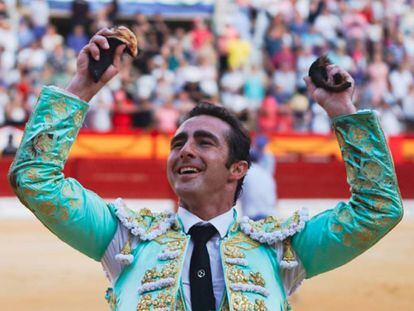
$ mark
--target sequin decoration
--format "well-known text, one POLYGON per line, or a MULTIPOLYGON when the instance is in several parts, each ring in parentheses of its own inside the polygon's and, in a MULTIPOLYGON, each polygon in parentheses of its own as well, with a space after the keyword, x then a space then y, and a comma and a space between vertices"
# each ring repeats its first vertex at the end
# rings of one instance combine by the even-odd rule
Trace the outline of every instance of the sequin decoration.
POLYGON ((265 281, 263 277, 260 272, 254 272, 250 271, 248 276, 240 269, 233 266, 227 267, 227 278, 230 283, 230 289, 232 294, 236 292, 250 292, 262 295, 263 296, 267 296, 270 294, 265 287, 265 281))
POLYGON ((178 274, 178 261, 174 260, 167 264, 162 267, 161 270, 157 270, 155 267, 147 270, 144 275, 141 281, 141 286, 137 289, 140 294, 147 292, 169 287, 173 286, 177 282, 178 274))
POLYGON ((250 301, 249 300, 248 298, 243 295, 239 294, 235 294, 233 300, 232 306, 234 311, 268 311, 264 301, 260 299, 256 299, 254 303, 250 301))
POLYGON ((149 311, 153 310, 162 311, 172 310, 172 308, 174 300, 171 294, 169 293, 161 292, 154 298, 152 298, 150 294, 143 295, 138 303, 136 311, 149 311))

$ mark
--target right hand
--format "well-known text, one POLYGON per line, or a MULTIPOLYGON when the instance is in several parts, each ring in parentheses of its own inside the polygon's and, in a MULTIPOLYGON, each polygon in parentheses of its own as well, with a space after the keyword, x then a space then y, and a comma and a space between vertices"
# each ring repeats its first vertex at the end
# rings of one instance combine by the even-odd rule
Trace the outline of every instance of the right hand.
POLYGON ((69 92, 77 96, 81 99, 87 102, 109 81, 117 74, 119 73, 121 64, 121 56, 126 46, 122 45, 118 46, 115 52, 113 63, 108 68, 97 83, 94 82, 88 70, 89 58, 90 54, 94 59, 98 60, 100 56, 99 49, 108 49, 109 45, 106 36, 111 36, 114 32, 109 29, 103 28, 96 33, 90 40, 90 41, 80 52, 77 59, 77 70, 75 76, 74 76, 66 89, 69 92))
POLYGON ((354 105, 352 100, 354 92, 354 81, 350 74, 343 69, 335 65, 328 65, 327 68, 328 79, 333 80, 334 75, 339 73, 348 81, 351 83, 351 87, 342 92, 337 93, 331 92, 321 88, 317 88, 312 82, 311 77, 304 77, 308 92, 317 103, 326 111, 330 118, 332 118, 343 115, 352 114, 356 112, 356 109, 354 105))

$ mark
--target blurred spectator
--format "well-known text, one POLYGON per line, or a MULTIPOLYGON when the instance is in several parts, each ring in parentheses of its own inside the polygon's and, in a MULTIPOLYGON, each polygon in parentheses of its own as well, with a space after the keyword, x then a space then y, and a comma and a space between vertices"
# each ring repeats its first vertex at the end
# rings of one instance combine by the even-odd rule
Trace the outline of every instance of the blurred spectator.
POLYGON ((15 126, 23 126, 26 122, 29 116, 29 112, 25 104, 23 96, 20 92, 13 88, 9 93, 9 100, 5 108, 5 113, 6 125, 15 126))
POLYGON ((272 59, 274 55, 280 51, 283 41, 287 35, 286 30, 286 26, 283 19, 282 15, 278 15, 274 17, 265 37, 265 48, 268 55, 272 59))
POLYGON ((155 119, 156 125, 158 129, 161 133, 174 133, 177 128, 177 126, 179 118, 179 111, 174 107, 171 98, 170 100, 166 100, 164 104, 156 110, 155 115, 155 119))
POLYGON ((253 144, 253 147, 250 153, 252 162, 251 166, 244 180, 243 191, 240 200, 244 217, 247 216, 252 220, 259 220, 271 215, 274 215, 276 211, 276 184, 274 179, 275 165, 274 156, 264 151, 267 143, 267 137, 258 134, 253 144))
POLYGON ((64 40, 62 35, 58 34, 57 31, 56 26, 52 25, 54 24, 49 24, 46 29, 45 35, 42 37, 41 42, 43 49, 47 51, 47 52, 51 52, 54 51, 57 46, 61 46, 62 45, 64 40))
POLYGON ((258 130, 262 132, 272 132, 277 131, 278 121, 278 104, 274 97, 267 93, 263 101, 258 113, 258 130))
POLYGON ((402 129, 402 125, 399 119, 401 118, 402 114, 401 108, 396 103, 392 101, 392 98, 384 98, 381 102, 378 109, 380 113, 380 118, 383 129, 386 135, 399 135, 402 129))
POLYGON ((6 88, 4 84, 0 84, 0 127, 4 125, 6 120, 5 116, 6 108, 7 105, 10 99, 9 98, 6 88))
POLYGON ((158 14, 154 16, 154 21, 152 26, 153 33, 155 36, 158 49, 159 51, 164 43, 165 43, 168 36, 170 32, 169 28, 160 14, 158 14))
POLYGON ((279 103, 283 105, 289 101, 289 100, 294 94, 296 90, 296 73, 289 63, 281 63, 281 69, 274 71, 273 77, 274 95, 279 103))
MULTIPOLYGON (((308 0, 290 1, 237 0, 231 3, 229 13, 223 12, 223 25, 216 34, 211 28, 215 21, 195 16, 191 23, 166 22, 161 14, 149 17, 137 12, 131 27, 140 39, 140 56, 134 59, 124 57, 120 75, 91 102, 91 109, 86 125, 95 131, 126 130, 137 128, 153 128, 168 132, 196 102, 205 99, 221 103, 235 112, 249 129, 262 131, 330 133, 330 120, 320 107, 310 102, 306 94, 303 79, 316 57, 327 53, 333 62, 351 72, 356 82, 355 103, 358 108, 376 108, 389 134, 413 130, 414 116, 414 89, 413 85, 414 35, 411 18, 414 13, 409 1, 344 1, 308 0)), ((5 2, 0 0, 0 125, 8 122, 20 124, 28 117, 43 84, 53 84, 64 88, 76 65, 76 55, 89 39, 90 21, 94 20, 92 32, 101 27, 110 27, 117 21, 118 1, 107 1, 101 10, 92 12, 88 1, 72 1, 71 23, 74 27, 66 35, 50 23, 48 1, 34 0, 27 6, 29 14, 15 18, 9 13, 5 2)))
POLYGON ((5 157, 9 156, 13 156, 16 154, 17 150, 16 146, 13 145, 13 135, 11 134, 9 134, 8 137, 7 145, 5 147, 2 152, 2 156, 5 157))
POLYGON ((18 48, 22 49, 32 44, 36 39, 33 29, 29 26, 29 22, 26 18, 22 18, 19 22, 18 29, 18 48))
POLYGON ((192 44, 192 48, 196 50, 199 50, 204 45, 206 41, 210 41, 213 35, 212 34, 206 26, 204 22, 201 18, 196 18, 194 21, 194 25, 192 31, 191 29, 190 33, 192 44))
POLYGON ((413 76, 409 68, 410 64, 406 61, 402 61, 395 70, 392 71, 389 76, 389 79, 392 93, 395 99, 400 103, 401 103, 403 99, 407 96, 411 85, 413 85, 413 76))
POLYGON ((30 71, 40 71, 44 66, 46 62, 47 56, 46 51, 42 47, 39 40, 33 42, 30 46, 23 49, 18 53, 17 60, 18 65, 25 68, 30 71))
POLYGON ((296 57, 293 52, 289 44, 285 42, 284 43, 283 42, 279 51, 273 54, 271 61, 275 69, 279 69, 283 66, 290 68, 295 68, 296 57))
POLYGON ((372 107, 378 107, 383 98, 388 91, 388 78, 389 68, 383 60, 381 51, 376 50, 374 54, 373 61, 368 67, 369 87, 371 95, 371 103, 372 107))
POLYGON ((251 36, 250 5, 249 0, 236 0, 237 6, 235 11, 233 12, 232 17, 232 23, 236 29, 240 36, 241 40, 245 41, 249 41, 251 40, 251 36))
POLYGON ((275 175, 276 167, 276 160, 273 154, 268 151, 267 148, 269 141, 268 137, 262 134, 258 134, 253 140, 252 149, 252 154, 255 158, 257 163, 268 172, 273 176, 275 175))
POLYGON ((311 123, 311 130, 313 133, 320 134, 329 134, 331 131, 331 126, 330 119, 325 110, 319 105, 315 103, 311 106, 311 111, 313 115, 313 117, 311 123))
POLYGON ((227 58, 228 62, 228 66, 233 69, 243 68, 246 65, 248 60, 251 53, 251 46, 249 41, 243 39, 237 34, 236 36, 228 41, 228 54, 227 58))
POLYGON ((351 56, 348 55, 346 49, 346 42, 342 40, 337 40, 335 44, 335 50, 328 54, 328 55, 331 61, 335 64, 341 67, 348 72, 353 75, 354 74, 356 70, 354 62, 351 56))
POLYGON ((70 24, 74 27, 78 25, 82 25, 86 32, 89 32, 89 27, 91 19, 90 18, 90 9, 88 1, 84 0, 74 0, 72 1, 71 12, 71 17, 70 24))
POLYGON ((243 216, 247 216, 253 220, 259 220, 276 213, 276 193, 275 188, 276 186, 272 175, 258 164, 255 161, 253 157, 251 166, 244 180, 243 189, 240 200, 243 216))
POLYGON ((46 29, 49 22, 49 13, 50 15, 49 5, 47 0, 31 0, 30 3, 30 12, 32 12, 31 16, 30 14, 32 25, 33 23, 33 31, 36 39, 40 39, 46 33, 46 29))
POLYGON ((113 0, 107 5, 106 6, 106 17, 112 26, 115 25, 117 18, 119 8, 118 7, 118 2, 117 0, 113 0))
POLYGON ((7 6, 4 0, 0 0, 0 18, 8 18, 9 16, 7 9, 7 6))
POLYGON ((304 83, 303 77, 307 76, 308 74, 309 69, 311 65, 316 59, 316 55, 313 54, 311 46, 306 45, 304 46, 299 48, 297 55, 296 69, 297 79, 296 84, 299 90, 300 89, 306 88, 305 81, 304 83))
POLYGON ((72 49, 77 55, 83 47, 87 44, 89 40, 88 35, 87 35, 85 30, 85 26, 81 24, 79 24, 74 26, 73 30, 68 36, 67 40, 67 44, 68 48, 72 49))
POLYGON ((402 117, 405 123, 405 130, 409 132, 414 132, 414 84, 411 84, 408 91, 407 96, 404 97, 402 101, 402 117))
POLYGON ((305 96, 306 90, 301 88, 301 91, 292 96, 289 102, 289 105, 292 112, 293 118, 293 127, 294 131, 299 132, 308 132, 310 127, 311 115, 309 108, 309 99, 305 96))
POLYGON ((4 18, 0 18, 0 46, 4 47, 5 50, 15 53, 19 46, 18 45, 18 34, 14 33, 13 29, 9 20, 4 18))
POLYGON ((329 10, 328 6, 325 6, 322 10, 321 14, 316 17, 314 25, 316 31, 320 33, 327 41, 332 43, 335 42, 338 37, 338 33, 341 25, 341 21, 338 16, 334 14, 329 10))
POLYGON ((265 91, 268 83, 268 79, 266 74, 262 69, 261 71, 257 65, 253 64, 250 70, 250 74, 246 77, 244 85, 244 95, 249 102, 249 109, 253 110, 257 110, 260 106, 260 105, 263 100, 265 95, 265 91))
POLYGON ((112 130, 112 119, 113 103, 114 101, 112 93, 108 86, 106 85, 94 96, 90 102, 90 109, 87 116, 86 125, 89 128, 98 132, 106 132, 112 130))

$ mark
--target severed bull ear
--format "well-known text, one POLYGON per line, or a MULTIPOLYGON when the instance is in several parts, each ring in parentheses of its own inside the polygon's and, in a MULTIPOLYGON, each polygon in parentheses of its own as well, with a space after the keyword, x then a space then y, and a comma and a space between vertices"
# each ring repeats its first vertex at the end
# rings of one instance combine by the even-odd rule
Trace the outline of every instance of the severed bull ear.
POLYGON ((328 91, 333 92, 342 92, 352 86, 351 82, 347 81, 345 77, 338 73, 333 76, 333 81, 329 81, 326 67, 332 64, 329 58, 325 55, 323 55, 313 62, 309 70, 308 74, 312 81, 314 85, 318 88, 322 88, 328 91))
POLYGON ((89 62, 88 69, 95 83, 99 81, 103 74, 106 70, 113 62, 115 51, 118 46, 122 44, 126 45, 125 53, 127 53, 133 57, 136 57, 138 54, 138 41, 135 35, 131 30, 124 26, 121 26, 110 29, 115 32, 113 35, 107 37, 109 49, 105 49, 99 48, 100 52, 100 57, 99 61, 95 60, 90 54, 89 57, 89 62))

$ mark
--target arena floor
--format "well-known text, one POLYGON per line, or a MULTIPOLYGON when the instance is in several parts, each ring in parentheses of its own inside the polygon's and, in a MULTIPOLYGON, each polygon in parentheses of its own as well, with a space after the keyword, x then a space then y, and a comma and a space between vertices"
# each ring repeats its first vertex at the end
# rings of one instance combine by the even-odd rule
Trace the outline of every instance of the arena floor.
MULTIPOLYGON (((1 251, 0 262, 0 310, 10 311, 87 310, 108 310, 103 294, 108 284, 99 263, 95 263, 61 242, 13 200, 3 198, 0 202, 0 247, 1 251)), ((407 201, 405 207, 407 212, 401 224, 373 248, 349 264, 336 270, 307 281, 291 299, 293 310, 308 311, 314 310, 323 311, 367 310, 384 311, 396 310, 405 311, 414 310, 414 266, 413 262, 414 252, 414 201, 407 201)), ((312 206, 312 213, 331 205, 331 201, 322 200, 306 201, 308 206, 312 206)), ((285 210, 302 205, 302 201, 282 201, 281 204, 285 210)), ((157 201, 155 205, 168 208, 170 203, 157 201)))

